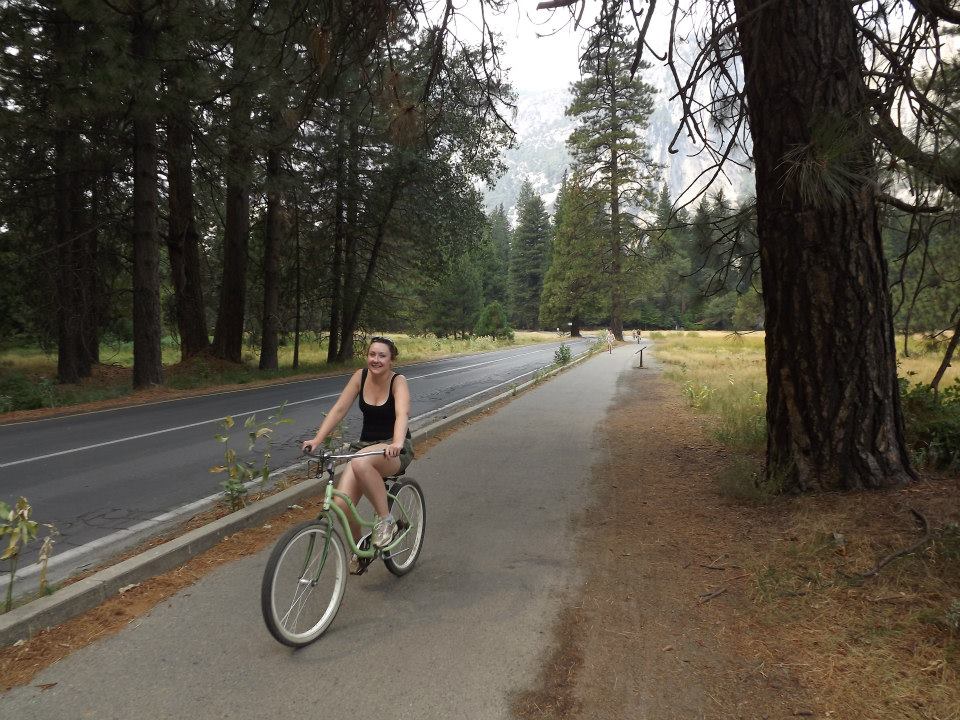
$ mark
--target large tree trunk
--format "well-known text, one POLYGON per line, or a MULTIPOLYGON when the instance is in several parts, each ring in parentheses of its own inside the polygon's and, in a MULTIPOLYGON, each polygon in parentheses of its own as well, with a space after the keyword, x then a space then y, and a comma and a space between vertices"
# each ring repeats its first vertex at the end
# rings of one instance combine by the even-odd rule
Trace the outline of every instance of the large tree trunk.
MULTIPOLYGON (((249 237, 249 195, 250 153, 248 132, 249 114, 249 92, 240 78, 231 97, 230 126, 228 130, 228 145, 226 179, 226 205, 223 256, 223 272, 219 307, 212 348, 215 356, 237 363, 241 362, 246 298, 246 283, 249 237)), ((238 70, 235 75, 244 77, 238 70)))
POLYGON ((76 95, 76 84, 70 74, 77 62, 76 39, 79 25, 62 11, 58 10, 53 13, 53 24, 55 71, 55 92, 62 104, 53 138, 54 207, 57 301, 58 381, 62 383, 77 383, 89 373, 89 364, 84 356, 80 306, 81 279, 78 235, 80 210, 79 171, 80 137, 76 118, 70 115, 69 103, 76 95))
POLYGON ((171 101, 173 106, 167 118, 168 203, 169 213, 167 244, 181 347, 181 359, 186 359, 206 350, 210 344, 206 320, 200 267, 199 234, 196 227, 194 208, 194 193, 192 179, 192 138, 190 110, 174 78, 172 85, 171 101))
POLYGON ((851 4, 835 0, 768 3, 764 0, 735 0, 742 47, 756 171, 758 229, 766 321, 767 415, 767 475, 790 492, 889 487, 911 479, 898 390, 893 328, 873 181, 872 150, 867 126, 865 90, 851 4), (832 195, 825 189, 812 198, 789 173, 795 167, 788 153, 810 147, 809 167, 844 177, 847 187, 832 195), (823 165, 823 144, 840 129, 847 138, 836 168, 823 165))
POLYGON ((71 166, 76 162, 74 154, 69 151, 75 140, 75 133, 67 127, 56 131, 54 145, 54 181, 55 231, 57 271, 58 382, 63 383, 79 383, 83 375, 82 337, 78 311, 79 283, 74 221, 75 215, 70 206, 77 196, 72 187, 77 182, 76 173, 71 166))
POLYGON ((133 119, 134 169, 133 202, 133 384, 136 389, 162 384, 161 325, 159 282, 159 241, 157 224, 158 194, 157 140, 156 115, 152 107, 156 90, 154 71, 150 65, 153 61, 154 31, 144 13, 140 12, 133 16, 132 52, 140 78, 130 107, 133 119))
POLYGON ((281 153, 279 148, 271 147, 267 153, 266 167, 267 171, 267 203, 264 239, 264 273, 262 339, 259 366, 260 370, 274 370, 278 368, 279 326, 280 254, 282 228, 282 196, 280 188, 281 178, 281 153))

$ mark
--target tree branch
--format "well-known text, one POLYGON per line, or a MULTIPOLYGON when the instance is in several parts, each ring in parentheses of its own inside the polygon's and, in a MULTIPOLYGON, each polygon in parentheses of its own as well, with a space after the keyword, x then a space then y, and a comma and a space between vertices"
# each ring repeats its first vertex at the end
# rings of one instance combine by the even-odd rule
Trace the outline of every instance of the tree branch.
POLYGON ((920 147, 907 138, 888 116, 881 111, 876 121, 872 126, 875 137, 883 144, 890 153, 929 177, 956 195, 960 195, 960 164, 943 162, 940 157, 923 151, 920 147))
POLYGON ((931 205, 911 204, 906 202, 886 193, 880 193, 877 197, 878 201, 896 208, 910 214, 939 213, 945 209, 942 205, 931 205))
POLYGON ((953 9, 947 3, 942 0, 911 0, 911 4, 926 16, 956 24, 960 24, 960 10, 953 9))

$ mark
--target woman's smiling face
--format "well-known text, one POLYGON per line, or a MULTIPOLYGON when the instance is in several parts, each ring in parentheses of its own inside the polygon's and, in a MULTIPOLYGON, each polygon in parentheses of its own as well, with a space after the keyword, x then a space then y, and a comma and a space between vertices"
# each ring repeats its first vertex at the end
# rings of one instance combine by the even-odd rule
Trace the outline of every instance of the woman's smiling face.
POLYGON ((390 370, 392 366, 392 357, 390 347, 384 343, 378 342, 373 342, 369 347, 367 353, 367 365, 369 370, 376 373, 390 370))

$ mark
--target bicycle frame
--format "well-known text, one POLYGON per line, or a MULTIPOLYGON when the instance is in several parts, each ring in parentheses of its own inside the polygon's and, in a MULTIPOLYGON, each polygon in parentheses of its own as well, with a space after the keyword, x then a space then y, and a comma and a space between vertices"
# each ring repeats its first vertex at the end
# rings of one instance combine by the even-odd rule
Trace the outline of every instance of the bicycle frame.
MULTIPOLYGON (((371 545, 367 550, 360 548, 354 540, 346 512, 333 501, 336 496, 342 499, 355 522, 363 528, 372 530, 376 524, 375 520, 368 520, 362 517, 350 496, 334 487, 334 461, 338 459, 349 459, 372 456, 384 456, 384 451, 340 455, 324 454, 317 456, 307 453, 311 457, 315 457, 320 463, 318 474, 326 473, 328 477, 325 487, 324 500, 321 514, 330 518, 332 514, 338 518, 343 536, 352 552, 360 558, 375 558, 378 553, 387 552, 398 544, 412 529, 405 510, 399 502, 394 503, 394 510, 399 508, 401 517, 397 518, 399 526, 403 528, 389 545, 382 548, 376 548, 371 545)), ((397 497, 388 491, 387 497, 397 501, 397 497)))

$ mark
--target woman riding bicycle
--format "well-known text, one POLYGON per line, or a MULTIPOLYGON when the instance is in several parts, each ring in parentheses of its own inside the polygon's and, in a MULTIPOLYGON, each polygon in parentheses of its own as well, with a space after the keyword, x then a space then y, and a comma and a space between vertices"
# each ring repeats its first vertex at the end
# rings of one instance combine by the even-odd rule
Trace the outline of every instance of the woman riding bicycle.
MULTIPOLYGON (((359 406, 363 416, 363 425, 359 442, 353 444, 354 449, 386 452, 381 456, 367 456, 351 460, 339 480, 338 489, 349 495, 355 504, 363 494, 370 501, 377 515, 372 541, 375 546, 384 547, 390 544, 397 530, 396 521, 389 510, 384 478, 399 473, 407 467, 414 456, 410 432, 408 428, 410 401, 409 389, 405 377, 393 371, 392 366, 398 354, 396 346, 389 338, 374 336, 367 349, 366 367, 355 372, 322 423, 314 438, 303 443, 302 448, 307 453, 318 448, 346 415, 355 398, 359 398, 359 406)), ((355 543, 360 539, 361 529, 351 518, 350 524, 355 543)), ((345 504, 337 498, 338 504, 345 509, 345 504)))

